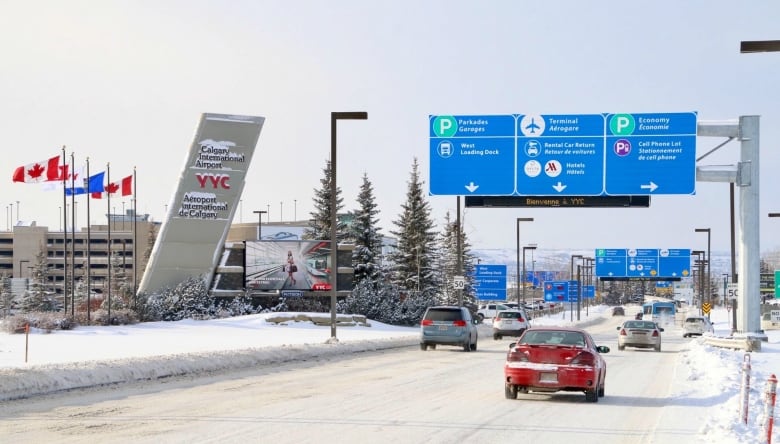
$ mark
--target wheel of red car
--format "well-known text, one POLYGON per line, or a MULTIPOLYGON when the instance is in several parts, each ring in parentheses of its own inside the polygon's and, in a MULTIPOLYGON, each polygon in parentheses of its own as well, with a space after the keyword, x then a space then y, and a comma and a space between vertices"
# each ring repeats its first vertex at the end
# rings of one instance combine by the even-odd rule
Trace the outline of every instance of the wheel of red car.
POLYGON ((597 391, 598 395, 598 397, 604 397, 605 393, 605 375, 604 375, 597 391))
POLYGON ((592 390, 588 390, 585 392, 586 402, 591 402, 595 403, 598 402, 598 392, 599 388, 597 387, 592 390))
POLYGON ((505 395, 506 399, 517 399, 518 395, 518 389, 516 385, 510 384, 506 383, 508 384, 505 384, 505 395))

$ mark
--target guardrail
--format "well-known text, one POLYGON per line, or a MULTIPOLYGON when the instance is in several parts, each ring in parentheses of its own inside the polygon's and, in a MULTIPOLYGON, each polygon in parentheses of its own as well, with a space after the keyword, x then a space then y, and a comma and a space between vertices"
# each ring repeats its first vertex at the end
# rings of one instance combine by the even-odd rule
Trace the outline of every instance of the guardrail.
POLYGON ((757 338, 722 338, 711 336, 704 336, 703 339, 706 344, 717 347, 742 350, 750 352, 761 350, 761 340, 757 338))

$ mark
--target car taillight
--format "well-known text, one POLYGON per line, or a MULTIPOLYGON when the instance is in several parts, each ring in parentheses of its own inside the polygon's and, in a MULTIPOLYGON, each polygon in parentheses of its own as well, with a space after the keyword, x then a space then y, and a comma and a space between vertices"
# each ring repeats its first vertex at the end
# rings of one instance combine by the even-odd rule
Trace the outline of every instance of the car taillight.
POLYGON ((428 326, 433 325, 433 321, 429 319, 423 319, 421 323, 422 326, 428 326))
POLYGON ((517 318, 518 322, 524 322, 524 319, 521 317, 519 317, 517 318))
POLYGON ((588 352, 582 352, 574 358, 571 362, 572 365, 595 366, 596 361, 594 355, 588 352))
POLYGON ((453 321, 453 326, 460 327, 464 327, 466 326, 466 322, 463 320, 455 320, 457 321, 453 321))
POLYGON ((622 336, 626 336, 627 334, 625 329, 621 329, 620 334, 622 336))
POLYGON ((528 353, 525 351, 521 352, 516 350, 508 352, 507 357, 507 361, 510 362, 528 362, 529 360, 528 353))
POLYGON ((658 330, 654 330, 652 334, 653 337, 655 337, 659 336, 659 334, 658 330))

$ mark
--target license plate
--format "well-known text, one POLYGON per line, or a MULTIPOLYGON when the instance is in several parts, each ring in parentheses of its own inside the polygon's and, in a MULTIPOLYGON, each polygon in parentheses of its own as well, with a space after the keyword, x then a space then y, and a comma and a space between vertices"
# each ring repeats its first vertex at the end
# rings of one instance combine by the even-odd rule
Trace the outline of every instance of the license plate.
POLYGON ((448 330, 448 326, 444 325, 440 325, 439 328, 439 330, 448 330))
POLYGON ((540 382, 547 383, 557 383, 558 381, 557 377, 557 373, 552 373, 546 372, 548 373, 541 373, 540 376, 540 382))

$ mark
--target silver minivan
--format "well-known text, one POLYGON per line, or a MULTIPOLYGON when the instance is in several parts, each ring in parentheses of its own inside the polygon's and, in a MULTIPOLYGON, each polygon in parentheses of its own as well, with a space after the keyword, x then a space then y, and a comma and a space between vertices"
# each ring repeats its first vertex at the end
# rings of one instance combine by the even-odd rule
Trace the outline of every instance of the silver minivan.
POLYGON ((421 322, 420 348, 425 352, 428 348, 435 349, 437 345, 461 346, 464 351, 476 351, 478 338, 477 325, 478 321, 473 318, 467 308, 456 306, 434 306, 427 309, 421 322))

